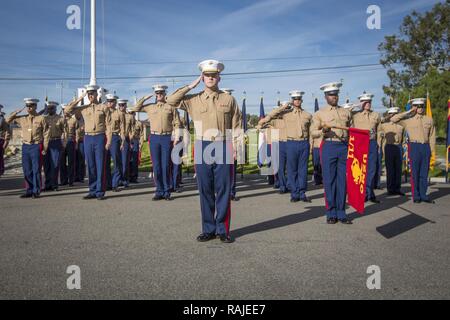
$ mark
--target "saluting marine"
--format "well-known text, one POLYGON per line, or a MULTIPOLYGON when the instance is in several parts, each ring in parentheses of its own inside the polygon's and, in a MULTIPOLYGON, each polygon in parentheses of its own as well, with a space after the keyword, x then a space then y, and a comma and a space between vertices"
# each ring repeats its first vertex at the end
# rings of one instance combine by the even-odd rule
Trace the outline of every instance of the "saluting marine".
POLYGON ((426 99, 422 98, 412 99, 412 107, 409 111, 394 115, 391 119, 392 122, 401 124, 405 129, 409 138, 408 149, 408 153, 411 169, 411 186, 412 196, 414 203, 426 202, 429 203, 435 203, 427 196, 428 181, 428 177, 431 155, 431 150, 434 150, 436 138, 435 127, 432 118, 425 115, 424 107, 426 99))
MULTIPOLYGON (((275 175, 277 186, 279 189, 279 193, 282 194, 286 193, 291 190, 288 186, 287 180, 285 172, 286 171, 287 157, 286 148, 287 138, 286 125, 284 119, 280 116, 283 114, 279 112, 279 107, 274 108, 268 115, 259 121, 256 128, 258 129, 270 128, 270 139, 272 144, 278 144, 279 156, 279 161, 277 173, 275 175), (274 130, 278 130, 278 138, 272 134, 274 130)), ((286 104, 289 102, 284 102, 281 104, 286 104)), ((288 108, 285 112, 289 111, 288 108)))
MULTIPOLYGON (((131 131, 130 150, 131 148, 130 167, 130 172, 129 183, 138 183, 138 178, 140 157, 140 153, 142 146, 144 142, 144 126, 142 122, 138 120, 133 121, 133 126, 131 131)), ((131 109, 127 108, 127 112, 134 117, 136 113, 131 109)), ((121 99, 118 103, 127 103, 127 100, 121 99)))
POLYGON ((8 124, 12 123, 14 121, 22 128, 22 165, 24 176, 26 183, 26 193, 20 196, 22 198, 39 198, 41 190, 41 177, 42 155, 45 155, 48 149, 49 139, 49 132, 47 124, 43 116, 37 114, 36 110, 37 108, 38 99, 28 98, 24 99, 26 105, 27 106, 19 110, 12 112, 6 120, 8 124), (26 108, 28 113, 27 115, 18 115, 26 108))
POLYGON ((98 103, 97 96, 99 87, 96 85, 89 85, 85 87, 90 104, 77 107, 73 104, 67 106, 67 112, 70 114, 75 114, 77 118, 83 117, 85 125, 85 135, 84 140, 85 156, 88 168, 89 182, 89 193, 82 199, 93 199, 104 200, 106 184, 104 171, 105 159, 105 151, 110 149, 112 139, 112 135, 109 128, 110 114, 109 108, 106 105, 98 103))
POLYGON ((334 224, 339 221, 345 224, 351 224, 351 221, 347 219, 345 208, 346 196, 346 167, 348 143, 348 131, 344 129, 349 127, 351 123, 351 114, 349 110, 343 108, 338 105, 339 95, 339 89, 343 83, 336 82, 321 85, 320 89, 324 91, 327 106, 323 107, 313 115, 312 127, 311 132, 315 138, 322 137, 323 139, 321 153, 323 180, 325 196, 327 223, 334 224))
MULTIPOLYGON (((78 121, 75 115, 69 114, 66 111, 67 106, 62 104, 62 108, 64 116, 64 122, 65 128, 64 130, 65 144, 63 144, 63 148, 60 163, 60 185, 67 185, 72 186, 75 180, 76 160, 76 150, 77 146, 76 141, 76 132, 78 128, 78 121)), ((78 104, 83 98, 79 98, 71 103, 74 104, 78 104)))
POLYGON ((167 86, 163 85, 154 85, 153 87, 156 97, 156 103, 143 104, 153 95, 146 96, 139 100, 136 105, 132 110, 136 112, 143 111, 147 113, 150 124, 150 136, 149 138, 151 159, 153 167, 154 177, 156 188, 155 196, 151 199, 155 201, 163 199, 171 201, 170 186, 169 163, 171 155, 171 138, 174 127, 179 127, 179 118, 176 109, 166 102, 166 92, 167 86))
POLYGON ((230 194, 232 179, 233 153, 233 145, 236 135, 241 135, 241 120, 239 108, 235 99, 230 95, 219 90, 220 73, 224 68, 223 64, 215 60, 205 60, 198 65, 202 75, 188 86, 184 86, 173 93, 167 100, 168 104, 178 107, 190 114, 195 126, 195 164, 202 216, 202 232, 196 239, 201 242, 212 240, 218 235, 221 241, 225 243, 233 242, 229 234, 231 213, 230 202, 230 194), (195 94, 186 95, 189 91, 195 88, 202 79, 205 85, 205 90, 195 94))
POLYGON ((85 175, 86 169, 84 151, 84 135, 85 131, 84 126, 84 118, 79 118, 81 119, 77 119, 78 123, 78 127, 76 131, 77 150, 76 161, 76 172, 75 181, 78 182, 84 182, 85 175))
POLYGON ((181 190, 180 181, 181 181, 180 177, 182 173, 182 164, 183 148, 179 148, 181 143, 183 142, 183 130, 184 128, 183 119, 179 117, 178 109, 177 111, 179 122, 178 128, 174 126, 172 134, 171 141, 171 155, 169 164, 170 164, 170 190, 181 194, 181 190), (177 150, 179 149, 179 151, 176 155, 174 149, 177 150))
POLYGON ((106 151, 106 168, 107 190, 112 190, 114 192, 119 192, 119 184, 122 180, 123 171, 122 156, 122 152, 124 148, 125 140, 125 115, 116 108, 117 101, 118 97, 112 94, 106 94, 106 102, 110 112, 110 119, 109 124, 112 137, 110 149, 106 151), (111 159, 113 163, 113 167, 111 171, 111 159))
POLYGON ((44 118, 49 131, 49 140, 48 151, 44 157, 45 186, 45 191, 58 191, 58 178, 59 168, 63 147, 65 144, 64 130, 65 132, 65 122, 63 117, 57 114, 56 115, 57 102, 49 101, 51 102, 47 102, 47 113, 44 118))
POLYGON ((404 196, 405 194, 401 190, 401 181, 403 153, 403 146, 402 148, 404 133, 404 128, 399 124, 392 121, 391 117, 399 112, 399 108, 393 107, 388 110, 388 117, 385 122, 382 122, 379 128, 379 135, 382 142, 382 150, 385 156, 385 160, 387 183, 387 190, 389 195, 399 195, 404 196))
POLYGON ((378 132, 378 127, 381 123, 381 119, 380 115, 372 110, 372 100, 374 95, 369 93, 363 93, 359 98, 361 105, 361 111, 353 114, 352 122, 352 126, 359 129, 369 130, 370 137, 369 146, 368 163, 366 179, 366 201, 370 201, 374 203, 379 203, 375 195, 374 190, 376 186, 376 179, 378 156, 378 149, 380 144, 378 132))
POLYGON ((290 92, 292 104, 285 104, 275 110, 270 114, 269 119, 279 116, 285 123, 287 143, 286 144, 288 183, 291 190, 291 202, 299 202, 297 201, 311 202, 306 196, 307 182, 307 174, 310 146, 310 141, 309 133, 312 115, 301 108, 303 92, 299 90, 295 90, 290 92))
POLYGON ((121 185, 128 189, 129 183, 130 166, 130 162, 131 152, 130 147, 132 132, 135 121, 134 116, 126 112, 127 108, 127 104, 122 101, 118 104, 119 110, 124 116, 124 134, 123 147, 121 148, 122 166, 122 178, 121 185))

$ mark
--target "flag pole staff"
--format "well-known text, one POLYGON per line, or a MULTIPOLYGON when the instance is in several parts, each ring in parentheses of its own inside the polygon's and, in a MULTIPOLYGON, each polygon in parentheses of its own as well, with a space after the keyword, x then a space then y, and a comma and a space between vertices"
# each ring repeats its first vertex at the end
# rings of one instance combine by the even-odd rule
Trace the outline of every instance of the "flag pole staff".
POLYGON ((91 0, 91 72, 90 85, 96 85, 96 32, 96 0, 91 0))

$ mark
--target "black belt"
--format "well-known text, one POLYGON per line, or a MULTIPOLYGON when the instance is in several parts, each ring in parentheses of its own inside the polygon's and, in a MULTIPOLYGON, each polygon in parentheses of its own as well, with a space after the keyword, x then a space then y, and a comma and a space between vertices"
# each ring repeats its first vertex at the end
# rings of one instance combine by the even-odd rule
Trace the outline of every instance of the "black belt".
POLYGON ((309 141, 309 139, 307 138, 296 139, 292 138, 287 138, 288 141, 309 141))

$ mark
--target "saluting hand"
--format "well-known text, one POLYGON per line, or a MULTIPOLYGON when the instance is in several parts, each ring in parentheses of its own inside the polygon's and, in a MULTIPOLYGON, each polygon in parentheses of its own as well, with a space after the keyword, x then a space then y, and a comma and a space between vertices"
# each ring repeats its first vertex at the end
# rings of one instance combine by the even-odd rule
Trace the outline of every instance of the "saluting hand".
POLYGON ((203 75, 201 75, 196 79, 188 86, 190 89, 194 89, 201 81, 203 77, 203 75))
POLYGON ((26 106, 22 108, 15 111, 16 114, 18 114, 22 112, 26 107, 26 106))
POLYGON ((411 113, 415 113, 417 111, 417 107, 415 106, 413 106, 410 110, 411 113))
POLYGON ((151 95, 148 95, 144 97, 144 101, 145 101, 149 100, 152 96, 153 98, 153 94, 149 94, 151 95))

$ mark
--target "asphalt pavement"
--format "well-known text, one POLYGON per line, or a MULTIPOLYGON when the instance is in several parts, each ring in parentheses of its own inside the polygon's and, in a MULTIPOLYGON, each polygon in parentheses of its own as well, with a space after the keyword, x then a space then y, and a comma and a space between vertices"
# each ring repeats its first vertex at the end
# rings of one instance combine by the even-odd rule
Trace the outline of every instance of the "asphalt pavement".
POLYGON ((0 177, 0 299, 372 299, 450 299, 450 185, 435 182, 428 189, 435 204, 413 204, 410 198, 410 186, 404 185, 407 197, 387 196, 386 190, 376 190, 382 204, 368 204, 364 216, 348 209, 353 225, 327 225, 324 216, 323 189, 309 185, 308 195, 313 203, 290 203, 288 194, 280 195, 260 177, 250 176, 243 180, 239 177, 237 188, 240 201, 232 203, 231 230, 236 242, 224 245, 218 240, 199 244, 195 239, 201 230, 199 200, 195 182, 192 178, 184 178, 184 192, 173 194, 174 201, 151 201, 154 191, 153 182, 146 178, 140 183, 118 193, 108 192, 106 201, 82 200, 87 191, 87 184, 76 184, 73 188, 63 187, 61 191, 43 193, 40 199, 19 199, 23 191, 23 178, 17 174, 0 177), (68 266, 79 266, 81 289, 67 289, 68 266), (368 273, 369 266, 378 266, 380 289, 368 289, 367 279, 376 274, 368 273))

